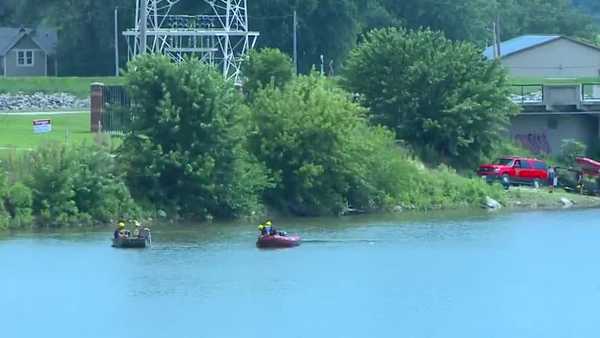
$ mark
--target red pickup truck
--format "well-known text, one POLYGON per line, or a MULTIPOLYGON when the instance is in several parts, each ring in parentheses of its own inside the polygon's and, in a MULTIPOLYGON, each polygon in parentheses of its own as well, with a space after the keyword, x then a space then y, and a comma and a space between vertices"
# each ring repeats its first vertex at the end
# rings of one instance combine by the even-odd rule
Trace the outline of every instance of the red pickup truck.
POLYGON ((547 164, 541 160, 522 157, 505 157, 497 160, 492 164, 485 164, 480 166, 477 172, 478 176, 485 176, 488 182, 499 179, 508 184, 532 184, 536 186, 547 183, 548 177, 547 164))

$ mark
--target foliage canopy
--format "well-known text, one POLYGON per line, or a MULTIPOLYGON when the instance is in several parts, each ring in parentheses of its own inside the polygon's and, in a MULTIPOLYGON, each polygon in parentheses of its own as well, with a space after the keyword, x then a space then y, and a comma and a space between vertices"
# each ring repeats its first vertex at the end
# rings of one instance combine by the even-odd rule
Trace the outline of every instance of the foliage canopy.
POLYGON ((244 89, 251 97, 259 90, 271 84, 277 87, 281 87, 290 81, 294 75, 294 71, 292 61, 289 56, 276 49, 266 48, 259 50, 254 50, 249 53, 247 60, 242 67, 242 72, 245 78, 244 89))
POLYGON ((195 59, 178 65, 172 63, 164 56, 147 55, 134 60, 130 65, 126 77, 131 98, 134 103, 132 107, 132 132, 128 134, 119 150, 119 154, 130 187, 135 196, 184 216, 203 218, 211 216, 228 217, 251 213, 259 208, 259 194, 268 183, 262 168, 244 149, 248 111, 241 94, 213 68, 195 59))
POLYGON ((489 152, 493 144, 501 139, 504 130, 517 107, 510 101, 506 85, 506 76, 499 64, 484 60, 477 48, 470 43, 449 41, 441 33, 428 30, 411 31, 399 28, 391 28, 372 31, 361 45, 352 51, 346 66, 345 83, 350 90, 361 95, 364 103, 371 111, 373 120, 394 130, 398 139, 404 140, 428 161, 439 159, 459 167, 471 165, 489 152))
MULTIPOLYGON (((278 48, 288 54, 292 54, 293 23, 292 14, 295 9, 298 14, 299 70, 306 74, 316 65, 320 65, 320 55, 324 55, 326 66, 331 63, 333 70, 340 69, 348 53, 355 45, 361 34, 375 28, 401 26, 411 29, 426 27, 444 32, 450 39, 470 41, 482 47, 492 42, 491 25, 499 15, 503 41, 521 34, 561 34, 591 40, 599 32, 597 19, 600 15, 600 10, 595 0, 431 0, 253 0, 248 2, 250 29, 260 31, 259 46, 264 47, 278 48)), ((58 28, 60 38, 58 55, 61 75, 114 75, 113 45, 113 8, 119 7, 119 31, 133 26, 135 2, 130 0, 43 0, 2 0, 0 4, 0 26, 49 26, 58 28)), ((173 14, 191 15, 210 14, 205 1, 180 1, 173 14)), ((120 38, 121 65, 126 58, 125 40, 120 38)))

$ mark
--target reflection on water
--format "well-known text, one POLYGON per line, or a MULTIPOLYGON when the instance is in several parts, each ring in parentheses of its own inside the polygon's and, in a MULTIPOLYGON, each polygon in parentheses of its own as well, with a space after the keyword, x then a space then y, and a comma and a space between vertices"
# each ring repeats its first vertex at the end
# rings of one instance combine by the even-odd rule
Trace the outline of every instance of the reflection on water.
POLYGON ((284 250, 259 250, 255 247, 256 225, 244 221, 216 225, 166 225, 154 227, 152 248, 143 251, 110 248, 110 230, 47 232, 0 237, 0 317, 3 323, 3 336, 14 337, 307 337, 587 337, 596 334, 595 316, 600 298, 600 278, 598 244, 600 225, 595 223, 600 210, 494 214, 480 212, 388 215, 345 218, 283 219, 276 222, 289 232, 301 234, 305 240, 301 247, 284 250))

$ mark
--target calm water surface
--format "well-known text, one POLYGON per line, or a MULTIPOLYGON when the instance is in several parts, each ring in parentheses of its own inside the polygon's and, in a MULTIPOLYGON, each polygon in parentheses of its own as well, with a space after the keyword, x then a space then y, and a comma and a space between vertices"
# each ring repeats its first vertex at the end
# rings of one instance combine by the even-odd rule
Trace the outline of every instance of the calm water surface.
POLYGON ((255 246, 255 224, 238 224, 204 227, 175 226, 158 228, 153 232, 154 246, 149 250, 127 250, 110 248, 108 232, 12 235, 0 239, 0 336, 5 337, 144 337, 303 337, 511 337, 597 337, 600 333, 600 210, 573 211, 461 216, 457 215, 411 218, 406 216, 299 220, 283 221, 287 230, 300 233, 308 241, 297 248, 281 250, 258 250, 255 246))

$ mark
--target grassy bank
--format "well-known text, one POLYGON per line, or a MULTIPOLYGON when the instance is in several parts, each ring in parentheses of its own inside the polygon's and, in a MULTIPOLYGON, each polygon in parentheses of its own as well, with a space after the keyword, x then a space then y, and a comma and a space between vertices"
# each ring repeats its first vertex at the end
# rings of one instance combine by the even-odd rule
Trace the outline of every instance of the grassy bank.
POLYGON ((107 85, 115 85, 123 83, 123 78, 113 77, 12 77, 0 78, 0 93, 24 93, 29 94, 37 92, 50 93, 62 92, 71 94, 80 98, 89 97, 91 83, 96 82, 101 82, 107 85))
POLYGON ((600 77, 553 77, 549 78, 539 77, 509 77, 509 84, 514 85, 566 85, 573 84, 592 83, 596 83, 600 84, 600 77))
POLYGON ((534 189, 526 187, 513 187, 506 192, 504 203, 505 206, 512 209, 557 209, 565 207, 561 199, 567 199, 573 203, 572 207, 581 208, 600 207, 600 197, 582 195, 573 193, 568 193, 560 189, 550 193, 548 188, 534 189))
POLYGON ((79 113, 58 115, 45 114, 27 115, 0 115, 0 154, 14 150, 18 151, 31 149, 41 144, 51 141, 55 141, 71 143, 80 143, 85 140, 92 140, 92 134, 90 131, 90 116, 88 112, 83 112, 79 113), (52 119, 52 132, 44 134, 34 134, 32 123, 36 119, 52 119))

